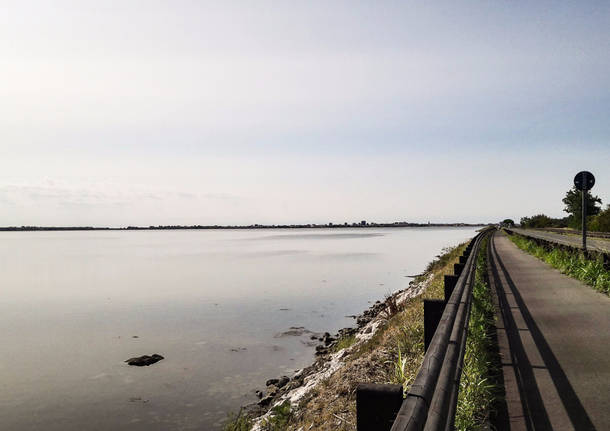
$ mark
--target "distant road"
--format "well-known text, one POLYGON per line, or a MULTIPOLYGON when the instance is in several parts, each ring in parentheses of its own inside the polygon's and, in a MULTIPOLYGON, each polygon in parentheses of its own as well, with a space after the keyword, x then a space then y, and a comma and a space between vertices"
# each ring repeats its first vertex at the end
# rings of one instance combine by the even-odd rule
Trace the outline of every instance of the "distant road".
MULTIPOLYGON (((516 228, 509 229, 522 235, 528 236, 554 242, 579 248, 582 248, 582 237, 575 235, 567 235, 551 232, 537 230, 516 228)), ((587 237, 587 247, 589 250, 610 253, 610 240, 587 237)))

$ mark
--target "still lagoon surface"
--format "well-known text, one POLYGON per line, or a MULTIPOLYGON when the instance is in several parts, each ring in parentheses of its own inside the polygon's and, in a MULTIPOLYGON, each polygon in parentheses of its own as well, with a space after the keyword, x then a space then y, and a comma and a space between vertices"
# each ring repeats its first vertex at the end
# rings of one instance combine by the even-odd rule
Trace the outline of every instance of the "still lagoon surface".
POLYGON ((254 389, 263 389, 266 379, 291 374, 314 361, 314 350, 308 337, 282 336, 290 327, 301 326, 316 332, 332 332, 355 323, 349 315, 358 314, 384 295, 407 287, 412 275, 420 273, 443 248, 456 245, 476 235, 474 228, 369 228, 365 229, 223 230, 38 232, 5 232, 0 234, 0 273, 2 277, 0 304, 0 430, 218 430, 229 412, 256 400, 254 389), (130 357, 160 353, 165 359, 149 367, 129 367, 124 361, 130 357))

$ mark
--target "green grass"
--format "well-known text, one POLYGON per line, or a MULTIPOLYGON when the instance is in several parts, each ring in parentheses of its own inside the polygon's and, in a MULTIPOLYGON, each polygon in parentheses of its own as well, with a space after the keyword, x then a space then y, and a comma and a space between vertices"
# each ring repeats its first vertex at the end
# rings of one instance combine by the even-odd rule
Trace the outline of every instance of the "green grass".
POLYGON ((286 401, 280 405, 276 406, 271 409, 271 417, 263 421, 261 425, 261 429, 265 431, 283 431, 287 429, 293 417, 293 413, 291 409, 290 401, 286 401))
POLYGON ((356 341, 357 340, 355 335, 348 335, 350 336, 341 337, 337 342, 332 348, 331 350, 334 354, 335 353, 345 348, 347 348, 353 345, 356 341))
POLYGON ((223 427, 223 431, 249 431, 252 426, 252 421, 248 417, 244 416, 241 411, 237 414, 229 414, 228 420, 223 427))
POLYGON ((423 298, 439 299, 444 297, 444 274, 453 274, 453 264, 464 251, 466 243, 457 247, 445 249, 434 261, 429 264, 424 274, 418 277, 415 281, 422 281, 429 275, 433 273, 433 277, 424 293, 420 296, 410 299, 403 306, 403 310, 389 320, 388 327, 395 328, 393 337, 396 347, 396 356, 394 361, 394 372, 389 382, 402 385, 405 396, 420 369, 424 354, 423 298))
POLYGON ((494 377, 499 371, 494 360, 494 340, 492 333, 495 323, 495 314, 490 292, 486 278, 487 270, 486 254, 488 239, 483 239, 477 258, 477 266, 468 331, 462 374, 460 384, 455 422, 455 430, 481 430, 487 428, 488 416, 501 390, 494 382, 494 377))
POLYGON ((564 249, 556 248, 549 250, 533 241, 525 237, 515 234, 507 236, 514 243, 521 249, 531 254, 544 261, 568 276, 575 278, 592 287, 596 290, 610 296, 610 271, 604 268, 601 258, 589 259, 580 251, 569 251, 564 249))

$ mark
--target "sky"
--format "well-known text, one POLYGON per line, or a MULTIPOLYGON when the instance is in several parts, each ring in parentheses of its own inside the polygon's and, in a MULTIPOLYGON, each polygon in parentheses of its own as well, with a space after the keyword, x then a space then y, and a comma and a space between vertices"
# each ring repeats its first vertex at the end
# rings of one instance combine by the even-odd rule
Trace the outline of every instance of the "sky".
POLYGON ((433 1, 354 1, 6 1, 0 3, 0 225, 112 226, 173 224, 338 223, 366 220, 380 222, 491 222, 541 213, 564 217, 562 199, 579 170, 591 170, 598 180, 592 192, 610 204, 610 2, 433 1))

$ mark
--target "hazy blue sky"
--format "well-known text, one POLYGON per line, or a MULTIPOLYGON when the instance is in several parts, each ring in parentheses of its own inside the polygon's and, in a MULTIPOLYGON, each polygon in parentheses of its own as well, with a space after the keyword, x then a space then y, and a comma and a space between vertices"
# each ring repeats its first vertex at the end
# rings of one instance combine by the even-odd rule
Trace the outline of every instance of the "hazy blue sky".
POLYGON ((598 176, 594 192, 610 204, 610 2, 474 1, 463 2, 315 1, 76 1, 0 1, 0 225, 86 225, 255 223, 373 221, 490 221, 540 212, 562 216, 562 198, 576 172, 585 168, 598 176))

